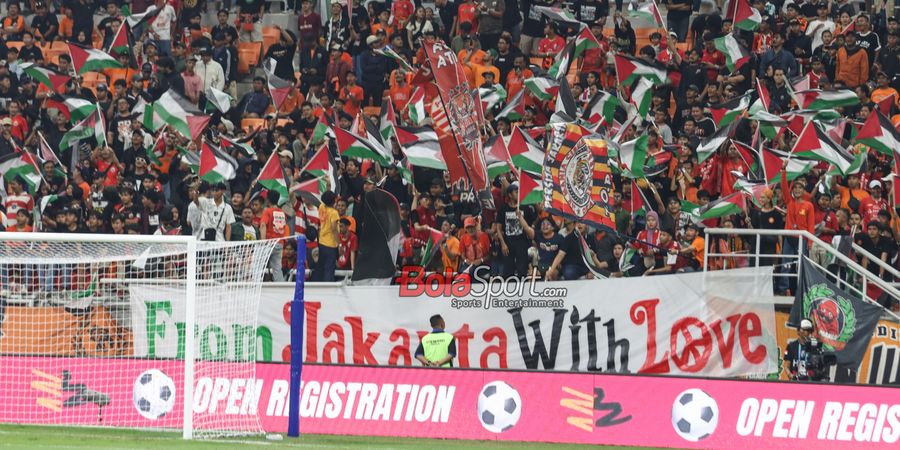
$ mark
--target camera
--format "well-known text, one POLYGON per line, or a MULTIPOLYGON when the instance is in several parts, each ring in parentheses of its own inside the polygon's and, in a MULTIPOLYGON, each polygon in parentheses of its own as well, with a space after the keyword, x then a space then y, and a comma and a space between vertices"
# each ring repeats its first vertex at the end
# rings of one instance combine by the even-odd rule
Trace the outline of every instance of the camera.
POLYGON ((807 353, 806 360, 806 368, 808 379, 812 381, 828 381, 831 367, 837 364, 836 356, 834 352, 825 350, 823 344, 813 337, 809 342, 804 345, 804 349, 807 353))

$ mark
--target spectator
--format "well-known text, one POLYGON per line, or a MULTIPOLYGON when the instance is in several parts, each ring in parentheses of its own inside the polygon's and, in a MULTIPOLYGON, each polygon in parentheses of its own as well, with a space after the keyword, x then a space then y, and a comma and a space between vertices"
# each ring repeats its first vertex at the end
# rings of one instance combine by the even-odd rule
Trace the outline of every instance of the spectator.
MULTIPOLYGON (((282 237, 286 238, 291 235, 286 215, 279 206, 280 194, 274 190, 269 190, 266 195, 266 207, 263 211, 259 228, 259 236, 262 240, 282 237)), ((281 266, 285 240, 281 239, 275 245, 268 261, 267 266, 271 272, 273 280, 277 282, 284 281, 284 278, 281 266)))
POLYGON ((312 276, 312 281, 334 281, 335 272, 338 255, 339 235, 338 224, 339 220, 339 216, 334 207, 336 196, 333 191, 327 191, 322 194, 321 204, 318 209, 318 217, 320 222, 318 240, 318 248, 319 252, 317 264, 312 276))

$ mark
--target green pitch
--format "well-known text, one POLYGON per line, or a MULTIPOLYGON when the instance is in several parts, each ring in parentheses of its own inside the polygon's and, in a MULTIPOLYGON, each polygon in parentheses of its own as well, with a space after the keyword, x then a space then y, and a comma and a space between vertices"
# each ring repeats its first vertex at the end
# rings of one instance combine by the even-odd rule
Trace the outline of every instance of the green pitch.
MULTIPOLYGON (((153 432, 136 430, 15 425, 0 425, 0 449, 110 449, 133 450, 146 449, 150 450, 209 449, 247 449, 251 448, 270 449, 386 449, 453 449, 468 448, 491 449, 577 449, 598 448, 594 446, 551 444, 540 444, 481 441, 460 441, 444 440, 318 435, 304 435, 297 439, 286 438, 282 441, 271 441, 264 438, 224 439, 201 441, 185 441, 180 438, 180 433, 170 432, 153 432)), ((638 447, 599 447, 606 449, 629 449, 638 447)))

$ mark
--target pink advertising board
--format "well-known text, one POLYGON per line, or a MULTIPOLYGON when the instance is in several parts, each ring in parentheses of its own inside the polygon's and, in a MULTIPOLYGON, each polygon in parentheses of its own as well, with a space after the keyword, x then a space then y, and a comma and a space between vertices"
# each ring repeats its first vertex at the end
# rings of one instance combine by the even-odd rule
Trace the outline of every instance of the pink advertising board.
MULTIPOLYGON (((595 374, 306 365, 300 408, 302 433, 522 441, 535 441, 690 448, 857 449, 896 448, 900 432, 900 389, 883 387, 823 385, 686 378, 595 374)), ((132 360, 104 361, 102 370, 95 359, 2 357, 4 378, 0 381, 0 418, 1 422, 179 428, 181 423, 181 394, 176 387, 171 405, 155 400, 140 413, 134 386, 152 368, 165 373, 179 386, 181 364, 173 361, 132 360), (109 399, 100 412, 94 391, 104 394, 109 399), (167 413, 156 418, 162 407, 167 413)), ((196 381, 194 409, 196 426, 205 427, 214 421, 225 427, 244 427, 258 410, 265 431, 286 432, 289 365, 258 364, 255 379, 205 377, 201 368, 196 381)))

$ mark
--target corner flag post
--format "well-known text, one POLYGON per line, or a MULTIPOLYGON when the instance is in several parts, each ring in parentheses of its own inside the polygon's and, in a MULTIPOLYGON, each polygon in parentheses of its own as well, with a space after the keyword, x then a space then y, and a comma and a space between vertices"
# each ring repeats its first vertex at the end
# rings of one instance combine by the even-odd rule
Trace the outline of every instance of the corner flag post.
POLYGON ((304 295, 306 252, 306 237, 302 234, 297 236, 297 258, 294 296, 291 303, 291 354, 290 361, 289 410, 288 437, 299 437, 299 414, 300 388, 303 360, 303 338, 305 315, 304 295))

